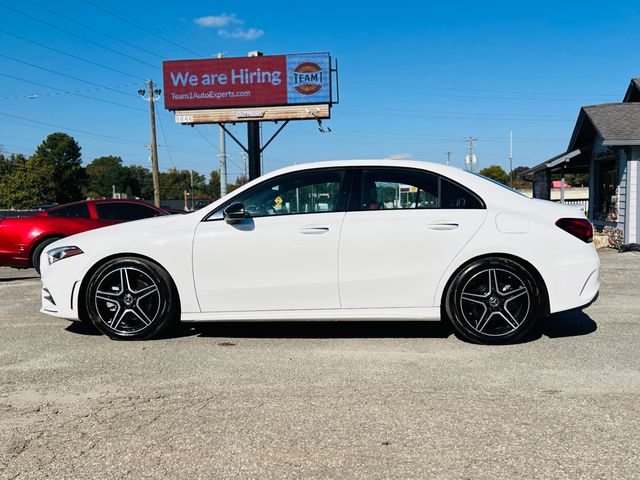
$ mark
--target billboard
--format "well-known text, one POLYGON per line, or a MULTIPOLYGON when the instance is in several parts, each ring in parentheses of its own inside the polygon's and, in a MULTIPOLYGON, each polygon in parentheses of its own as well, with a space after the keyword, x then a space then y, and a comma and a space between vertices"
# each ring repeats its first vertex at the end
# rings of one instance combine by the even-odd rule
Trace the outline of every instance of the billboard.
POLYGON ((163 61, 164 99, 165 108, 172 110, 185 110, 238 108, 268 106, 289 106, 331 103, 331 62, 329 53, 300 54, 189 60, 163 61))

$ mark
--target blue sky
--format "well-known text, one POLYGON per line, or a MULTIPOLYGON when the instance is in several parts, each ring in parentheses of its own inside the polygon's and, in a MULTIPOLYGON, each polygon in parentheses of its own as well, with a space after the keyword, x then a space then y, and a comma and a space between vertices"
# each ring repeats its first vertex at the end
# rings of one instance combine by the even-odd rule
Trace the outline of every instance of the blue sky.
MULTIPOLYGON (((620 101, 632 76, 640 76, 639 54, 633 37, 640 20, 639 2, 588 2, 584 1, 492 2, 257 2, 249 1, 133 2, 86 0, 0 2, 0 143, 5 151, 29 154, 52 131, 66 131, 81 144, 85 164, 102 155, 120 155, 126 164, 150 165, 145 145, 149 143, 148 105, 135 93, 149 77, 161 84, 161 59, 202 58, 224 51, 226 56, 244 56, 253 49, 270 54, 328 51, 340 61, 340 104, 334 107, 331 120, 324 122, 333 132, 321 134, 314 122, 303 121, 290 124, 263 154, 266 171, 295 163, 336 158, 377 158, 406 154, 422 160, 445 162, 445 151, 451 151, 454 165, 463 166, 465 136, 476 136, 480 167, 496 164, 507 166, 509 129, 514 131, 514 165, 532 165, 564 151, 581 105, 620 101), (196 21, 203 17, 217 17, 209 21, 196 21)), ((159 102, 158 140, 160 168, 177 167, 207 173, 218 166, 217 126, 178 126, 159 102)), ((231 176, 240 174, 243 160, 240 149, 228 140, 231 176)), ((247 127, 237 126, 232 129, 244 141, 247 127)), ((274 131, 274 124, 264 124, 264 138, 274 131)))

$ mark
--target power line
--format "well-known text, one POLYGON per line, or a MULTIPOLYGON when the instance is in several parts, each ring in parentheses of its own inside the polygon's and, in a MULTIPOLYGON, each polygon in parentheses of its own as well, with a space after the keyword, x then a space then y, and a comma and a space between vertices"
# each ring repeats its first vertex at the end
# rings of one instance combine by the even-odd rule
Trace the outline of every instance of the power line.
MULTIPOLYGON (((417 109, 389 108, 380 108, 354 105, 349 107, 351 111, 354 109, 362 111, 384 112, 412 113, 443 115, 460 115, 464 116, 471 115, 481 118, 502 119, 510 120, 513 119, 526 119, 547 120, 551 119, 558 120, 574 120, 575 116, 559 115, 518 114, 491 112, 460 112, 441 110, 417 109)), ((431 116, 429 115, 420 115, 423 116, 431 116)))
MULTIPOLYGON (((109 87, 98 87, 76 90, 67 90, 61 89, 37 82, 36 82, 0 72, 0 75, 23 82, 29 83, 51 89, 59 90, 57 92, 41 93, 36 93, 23 95, 5 96, 0 98, 5 100, 20 99, 26 99, 31 100, 43 97, 47 97, 67 95, 80 95, 88 92, 101 91, 107 89, 122 88, 134 86, 138 85, 138 83, 123 84, 109 87)), ((86 98, 94 98, 92 97, 85 97, 86 98)))
POLYGON ((75 132, 73 131, 86 135, 106 139, 115 142, 132 145, 141 145, 141 142, 137 141, 129 140, 82 130, 49 123, 30 119, 25 117, 0 112, 0 116, 10 118, 12 122, 16 122, 16 120, 20 120, 52 128, 60 129, 75 132))
POLYGON ((74 23, 92 31, 112 39, 125 45, 161 59, 164 59, 161 55, 121 39, 107 32, 102 31, 92 26, 79 21, 75 19, 61 14, 55 11, 37 3, 31 0, 24 0, 29 3, 39 8, 68 21, 74 23))
POLYGON ((48 26, 52 28, 96 46, 121 56, 150 67, 155 70, 159 68, 157 65, 154 65, 127 54, 106 46, 87 38, 64 29, 53 24, 40 19, 32 15, 23 12, 7 5, 0 3, 0 7, 7 9, 26 17, 48 26))
MULTIPOLYGON (((197 128, 195 128, 196 132, 201 135, 206 142, 215 148, 219 152, 220 152, 220 148, 215 144, 209 140, 209 138, 205 135, 197 128)), ((229 154, 226 154, 227 159, 232 163, 238 168, 242 171, 242 167, 233 160, 229 154)))
POLYGON ((172 167, 175 167, 172 157, 170 149, 168 145, 164 128, 162 120, 158 114, 157 115, 157 111, 155 111, 155 114, 158 119, 161 129, 161 131, 165 145, 164 145, 167 151, 169 158, 172 167))
MULTIPOLYGON (((405 84, 394 84, 395 88, 405 90, 411 90, 415 91, 420 90, 448 91, 455 92, 469 92, 490 93, 494 93, 514 95, 529 95, 533 96, 540 95, 550 95, 566 97, 570 97, 572 96, 578 98, 586 96, 611 98, 612 97, 619 98, 619 94, 612 94, 576 92, 567 93, 567 92, 530 91, 511 91, 504 89, 496 90, 484 89, 462 88, 430 87, 419 87, 417 90, 415 84, 411 85, 405 84)), ((380 86, 379 83, 358 82, 358 85, 363 86, 380 86)))
MULTIPOLYGON (((481 116, 455 115, 431 115, 427 114, 423 115, 406 113, 395 113, 390 110, 385 110, 385 116, 389 116, 409 118, 427 118, 446 119, 469 120, 502 120, 526 122, 531 122, 543 120, 543 118, 537 118, 533 117, 529 118, 523 117, 503 117, 481 116)), ((571 121, 568 116, 566 119, 556 118, 545 118, 544 121, 559 122, 569 122, 571 121)), ((365 112, 351 111, 352 114, 362 116, 370 116, 372 113, 365 112)))
MULTIPOLYGON (((66 90, 55 87, 30 80, 25 79, 8 74, 2 73, 0 71, 0 76, 10 78, 19 81, 47 88, 61 92, 60 95, 64 94, 68 94, 78 96, 84 98, 129 109, 140 111, 144 111, 143 109, 120 103, 100 98, 90 96, 80 93, 66 90)), ((110 90, 114 89, 111 87, 103 87, 110 90)))
POLYGON ((44 67, 9 56, 0 53, 0 57, 4 58, 44 71, 77 81, 99 87, 119 93, 124 95, 131 96, 136 96, 130 93, 121 91, 110 87, 77 77, 63 73, 44 67))
POLYGON ((41 47, 83 62, 108 70, 117 73, 124 75, 137 80, 141 80, 139 76, 135 76, 126 72, 93 61, 52 47, 16 34, 12 33, 0 28, 0 32, 13 37, 21 40, 41 47))
POLYGON ((183 50, 201 57, 206 56, 174 42, 164 37, 145 27, 131 21, 126 18, 121 16, 106 9, 100 5, 88 0, 83 0, 83 2, 92 6, 97 9, 102 11, 107 14, 124 22, 138 29, 156 37, 170 44, 183 50))
MULTIPOLYGON (((461 95, 441 93, 430 93, 423 91, 418 91, 412 92, 407 90, 399 89, 394 91, 394 95, 408 96, 413 97, 419 96, 438 97, 456 98, 477 99, 481 99, 521 101, 532 101, 537 102, 541 101, 566 102, 576 103, 581 97, 577 97, 573 99, 569 98, 533 97, 520 97, 498 96, 476 95, 461 95)), ((369 90, 368 92, 378 96, 382 94, 389 94, 389 90, 369 90)), ((613 96, 607 96, 607 98, 613 98, 613 96)))
MULTIPOLYGON (((79 133, 85 135, 109 140, 111 142, 119 143, 129 145, 142 146, 145 144, 137 140, 131 140, 97 133, 51 123, 34 120, 17 115, 0 112, 0 116, 6 117, 12 123, 24 124, 19 121, 32 123, 46 127, 59 129, 79 133)), ((208 152, 183 147, 169 146, 175 150, 178 150, 195 153, 203 155, 208 155, 208 152)), ((27 123, 26 126, 33 126, 27 123)))

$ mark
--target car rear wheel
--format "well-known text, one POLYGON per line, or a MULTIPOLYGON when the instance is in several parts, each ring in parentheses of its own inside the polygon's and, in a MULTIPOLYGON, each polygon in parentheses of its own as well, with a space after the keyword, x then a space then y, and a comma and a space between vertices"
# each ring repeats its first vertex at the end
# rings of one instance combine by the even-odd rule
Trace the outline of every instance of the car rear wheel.
POLYGON ((490 344, 506 344, 518 342, 533 328, 539 316, 540 308, 540 290, 535 280, 529 272, 515 261, 503 258, 484 258, 476 261, 462 269, 456 276, 449 287, 446 299, 446 311, 455 329, 460 336, 475 343, 490 344))
POLYGON ((179 303, 173 282, 167 272, 155 264, 143 259, 128 257, 111 260, 94 272, 87 286, 85 297, 87 315, 92 324, 103 333, 114 339, 127 339, 131 340, 148 339, 159 336, 178 322, 179 312, 179 303))
POLYGON ((39 275, 40 273, 40 260, 43 253, 47 246, 58 240, 63 237, 51 237, 42 241, 36 245, 31 254, 31 262, 33 267, 39 275))

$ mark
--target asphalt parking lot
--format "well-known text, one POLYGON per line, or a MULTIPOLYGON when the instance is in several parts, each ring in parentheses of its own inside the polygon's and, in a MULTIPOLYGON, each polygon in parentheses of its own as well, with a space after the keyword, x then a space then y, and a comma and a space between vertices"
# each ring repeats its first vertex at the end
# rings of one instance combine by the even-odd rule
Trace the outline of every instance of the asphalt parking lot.
POLYGON ((0 268, 0 479, 166 479, 253 478, 257 479, 438 478, 448 479, 581 478, 640 479, 640 254, 602 250, 602 287, 600 300, 583 313, 562 314, 545 321, 541 334, 524 343, 505 347, 476 346, 458 340, 445 325, 420 323, 215 324, 183 330, 179 337, 146 342, 116 342, 68 322, 38 314, 40 281, 32 272, 0 268))

